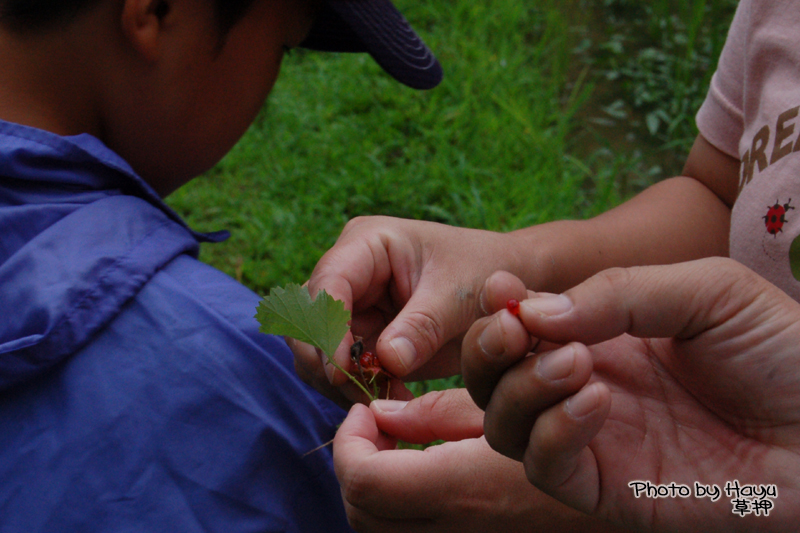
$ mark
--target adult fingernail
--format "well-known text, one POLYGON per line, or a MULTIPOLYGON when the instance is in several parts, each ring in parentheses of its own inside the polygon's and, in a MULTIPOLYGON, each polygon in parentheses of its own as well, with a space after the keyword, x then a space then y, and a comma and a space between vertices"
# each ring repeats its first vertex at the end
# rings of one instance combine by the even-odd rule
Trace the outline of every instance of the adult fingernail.
POLYGON ((573 373, 575 362, 575 351, 572 346, 568 345, 552 352, 540 358, 537 364, 536 369, 537 374, 543 379, 549 381, 555 381, 567 378, 573 373))
POLYGON ((595 384, 585 388, 567 400, 565 407, 568 413, 574 418, 582 418, 590 414, 598 408, 599 402, 599 396, 598 385, 595 384))
POLYGON ((416 349, 411 341, 404 337, 393 338, 389 343, 390 347, 393 349, 397 358, 406 371, 411 371, 414 367, 414 363, 416 362, 417 354, 416 349))
POLYGON ((489 315, 490 313, 487 306, 486 297, 487 297, 485 288, 480 291, 478 300, 481 313, 485 316, 489 315))
POLYGON ((402 410, 408 403, 407 401, 389 400, 375 400, 371 402, 370 407, 371 407, 378 412, 387 413, 393 413, 402 410))
POLYGON ((501 355, 505 352, 505 346, 503 341, 504 331, 501 324, 504 314, 501 313, 494 318, 485 328, 478 339, 478 345, 483 353, 490 358, 495 358, 501 355))
POLYGON ((520 304, 527 310, 541 315, 545 317, 554 316, 566 313, 572 309, 573 305, 570 299, 563 295, 549 294, 543 294, 534 298, 525 300, 520 304))

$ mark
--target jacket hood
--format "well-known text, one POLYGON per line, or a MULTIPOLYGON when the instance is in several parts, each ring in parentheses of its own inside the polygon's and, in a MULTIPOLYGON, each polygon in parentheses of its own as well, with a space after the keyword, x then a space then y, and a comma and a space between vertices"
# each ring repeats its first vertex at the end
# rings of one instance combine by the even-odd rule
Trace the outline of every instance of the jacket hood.
POLYGON ((88 135, 62 137, 35 129, 0 121, 0 302, 0 390, 44 372, 76 352, 117 315, 122 308, 157 271, 178 255, 187 253, 197 257, 198 241, 219 241, 227 236, 225 232, 205 235, 192 231, 124 161, 95 138, 88 135))

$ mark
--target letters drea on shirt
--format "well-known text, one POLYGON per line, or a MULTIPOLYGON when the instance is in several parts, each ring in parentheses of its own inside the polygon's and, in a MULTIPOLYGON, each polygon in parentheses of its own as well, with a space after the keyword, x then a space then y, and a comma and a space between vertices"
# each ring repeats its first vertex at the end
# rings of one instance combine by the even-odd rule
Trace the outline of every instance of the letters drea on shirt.
POLYGON ((795 136, 795 126, 800 110, 800 106, 795 106, 779 114, 772 129, 768 123, 761 127, 753 137, 750 149, 744 152, 741 157, 741 167, 739 185, 739 192, 753 179, 756 168, 761 173, 769 166, 791 153, 800 151, 800 135, 795 136))

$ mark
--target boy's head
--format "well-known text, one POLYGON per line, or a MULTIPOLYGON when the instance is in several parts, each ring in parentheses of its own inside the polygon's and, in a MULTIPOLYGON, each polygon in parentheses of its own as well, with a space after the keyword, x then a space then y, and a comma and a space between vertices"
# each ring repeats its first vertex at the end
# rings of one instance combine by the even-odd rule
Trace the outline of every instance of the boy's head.
MULTIPOLYGON (((44 28, 66 24, 83 10, 90 8, 103 0, 0 0, 0 23, 10 29, 20 32, 40 31, 44 28)), ((224 36, 231 27, 242 18, 254 0, 214 0, 217 21, 220 35, 224 36)))
POLYGON ((63 134, 93 133, 121 156, 163 196, 216 163, 246 131, 275 82, 285 50, 302 44, 311 48, 350 51, 369 51, 388 72, 410 86, 425 87, 437 84, 442 75, 439 65, 388 0, 0 0, 0 118, 63 134))

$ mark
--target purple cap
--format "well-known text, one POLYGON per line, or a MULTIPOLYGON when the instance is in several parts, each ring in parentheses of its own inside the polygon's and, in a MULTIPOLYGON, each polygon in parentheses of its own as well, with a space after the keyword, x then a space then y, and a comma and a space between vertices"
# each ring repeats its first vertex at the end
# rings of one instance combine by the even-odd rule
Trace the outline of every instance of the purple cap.
POLYGON ((389 0, 326 0, 321 5, 309 35, 300 46, 309 49, 338 52, 367 52, 388 73, 403 84, 416 89, 430 89, 438 85, 443 76, 441 66, 431 51, 411 27, 405 18, 389 0))

